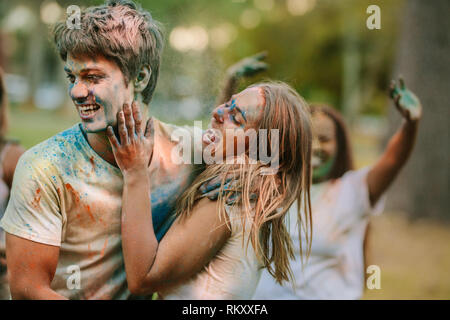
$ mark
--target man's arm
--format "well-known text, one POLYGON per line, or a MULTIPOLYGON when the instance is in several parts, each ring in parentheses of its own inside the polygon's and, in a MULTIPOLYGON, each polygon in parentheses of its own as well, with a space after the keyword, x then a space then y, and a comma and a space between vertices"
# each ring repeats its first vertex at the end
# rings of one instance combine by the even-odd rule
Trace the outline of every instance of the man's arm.
POLYGON ((372 168, 368 174, 367 180, 371 205, 373 206, 393 181, 400 170, 408 160, 415 143, 419 123, 422 113, 422 108, 419 100, 413 93, 406 88, 402 79, 400 79, 400 86, 396 86, 395 83, 391 83, 390 93, 398 110, 404 118, 402 125, 390 140, 386 149, 381 157, 372 168))
POLYGON ((63 298, 50 289, 50 284, 53 279, 58 260, 62 228, 62 216, 58 191, 58 187, 46 172, 52 172, 51 163, 47 162, 43 165, 39 147, 29 152, 25 152, 17 163, 9 201, 0 225, 6 233, 6 256, 9 280, 13 299, 56 299, 63 298))
POLYGON ((9 283, 12 299, 19 299, 57 300, 67 299, 50 288, 56 269, 59 255, 59 247, 38 243, 6 233, 6 240, 7 264, 8 265, 9 283))

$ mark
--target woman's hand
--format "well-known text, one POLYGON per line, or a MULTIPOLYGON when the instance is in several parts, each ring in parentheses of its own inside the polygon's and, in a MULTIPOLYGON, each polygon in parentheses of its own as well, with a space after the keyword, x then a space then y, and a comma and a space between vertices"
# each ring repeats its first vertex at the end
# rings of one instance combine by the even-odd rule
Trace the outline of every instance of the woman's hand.
POLYGON ((268 64, 262 61, 267 56, 267 52, 264 51, 259 53, 252 56, 247 57, 239 61, 235 64, 228 68, 227 73, 229 76, 238 78, 243 77, 250 77, 268 69, 268 64))
POLYGON ((152 158, 154 141, 154 133, 153 120, 150 118, 146 123, 145 133, 142 128, 142 119, 140 109, 136 102, 133 102, 131 108, 128 104, 124 104, 123 109, 117 113, 117 123, 120 142, 118 140, 112 127, 108 126, 107 131, 107 135, 112 147, 112 150, 117 164, 121 170, 124 176, 132 174, 139 174, 146 172, 152 158))
POLYGON ((397 86, 393 80, 390 86, 390 97, 394 100, 396 107, 406 120, 390 140, 386 149, 380 158, 371 169, 368 174, 367 180, 371 205, 373 206, 393 181, 397 174, 407 161, 413 149, 418 129, 418 122, 422 115, 422 107, 420 101, 411 91, 407 89, 402 78, 399 79, 400 86, 397 86))
POLYGON ((414 122, 420 120, 422 113, 422 107, 420 102, 416 95, 406 88, 404 81, 401 77, 399 80, 399 85, 398 87, 394 80, 392 80, 390 85, 389 92, 391 97, 394 101, 395 105, 401 114, 406 120, 414 122))

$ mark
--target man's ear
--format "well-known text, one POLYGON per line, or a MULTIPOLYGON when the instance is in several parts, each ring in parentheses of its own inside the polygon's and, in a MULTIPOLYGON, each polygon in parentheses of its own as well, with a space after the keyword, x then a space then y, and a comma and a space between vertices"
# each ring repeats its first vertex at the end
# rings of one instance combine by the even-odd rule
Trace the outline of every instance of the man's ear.
POLYGON ((137 93, 141 93, 147 86, 150 80, 151 72, 151 68, 147 65, 141 67, 137 76, 134 83, 134 92, 137 93))

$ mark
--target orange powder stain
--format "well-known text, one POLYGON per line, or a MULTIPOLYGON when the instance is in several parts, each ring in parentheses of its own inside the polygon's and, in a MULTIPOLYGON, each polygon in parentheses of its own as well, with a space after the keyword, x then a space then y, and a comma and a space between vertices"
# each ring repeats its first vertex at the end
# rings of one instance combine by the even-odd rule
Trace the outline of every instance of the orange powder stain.
MULTIPOLYGON (((65 184, 65 185, 67 189, 73 196, 73 198, 76 204, 80 204, 80 196, 78 192, 74 190, 74 188, 68 183, 65 184)), ((96 221, 94 216, 89 205, 84 205, 86 211, 89 216, 94 223, 96 221)))
POLYGON ((100 256, 103 257, 105 253, 106 248, 108 243, 108 237, 105 241, 105 242, 102 249, 100 253, 100 256))
POLYGON ((37 190, 36 188, 36 193, 34 198, 31 204, 32 204, 33 207, 37 209, 38 207, 39 209, 41 196, 40 194, 41 190, 39 187, 37 190))
POLYGON ((94 158, 92 155, 89 160, 90 160, 90 162, 92 165, 92 172, 96 171, 95 170, 95 165, 96 167, 95 163, 94 158))
POLYGON ((106 224, 104 220, 100 217, 99 220, 103 225, 104 226, 106 227, 106 224))
POLYGON ((86 210, 90 217, 93 222, 95 222, 95 219, 92 213, 89 205, 85 205, 86 210))
POLYGON ((71 185, 72 184, 66 183, 65 186, 68 191, 73 195, 74 201, 78 204, 80 201, 80 197, 78 193, 74 189, 71 185))

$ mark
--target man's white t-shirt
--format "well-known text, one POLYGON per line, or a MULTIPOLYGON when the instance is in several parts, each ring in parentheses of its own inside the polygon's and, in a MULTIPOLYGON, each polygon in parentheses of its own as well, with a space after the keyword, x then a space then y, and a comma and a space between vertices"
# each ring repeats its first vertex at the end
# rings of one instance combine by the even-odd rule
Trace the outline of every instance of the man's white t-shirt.
MULTIPOLYGON (((277 284, 266 270, 263 271, 253 299, 358 299, 362 297, 364 285, 364 259, 363 244, 367 225, 370 215, 378 214, 383 210, 384 198, 380 199, 375 206, 371 209, 366 179, 370 168, 364 168, 360 170, 347 172, 339 179, 316 184, 311 187, 312 214, 313 224, 311 255, 302 267, 300 256, 300 247, 297 222, 297 203, 293 204, 287 216, 287 223, 294 246, 295 260, 291 260, 291 267, 295 277, 294 289, 291 283, 277 284)), ((303 249, 306 245, 306 240, 302 237, 303 249)))
MULTIPOLYGON (((9 203, 0 225, 7 233, 39 243, 61 247, 56 273, 51 284, 52 289, 69 299, 126 299, 131 296, 127 286, 121 242, 121 218, 123 177, 120 169, 107 162, 91 148, 82 131, 80 123, 41 143, 24 153, 18 163, 15 174, 9 203)), ((151 201, 153 222, 156 236, 160 240, 174 220, 174 209, 177 198, 189 185, 194 177, 193 165, 188 163, 176 164, 172 159, 172 151, 179 148, 177 142, 171 139, 172 134, 178 127, 163 123, 154 118, 155 138, 152 163, 149 168, 152 185, 151 201)), ((35 254, 32 252, 24 252, 23 254, 35 254)))

